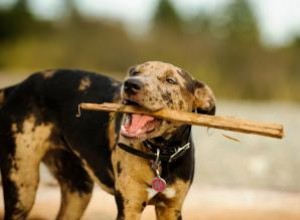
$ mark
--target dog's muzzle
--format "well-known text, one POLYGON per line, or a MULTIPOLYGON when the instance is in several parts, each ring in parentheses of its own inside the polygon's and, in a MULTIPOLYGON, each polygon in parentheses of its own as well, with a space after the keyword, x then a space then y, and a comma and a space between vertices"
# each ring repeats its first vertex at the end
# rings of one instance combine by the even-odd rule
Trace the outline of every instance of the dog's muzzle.
POLYGON ((140 91, 143 86, 143 83, 138 79, 134 78, 130 78, 128 79, 124 82, 124 86, 123 87, 124 91, 128 96, 133 95, 134 95, 140 91))

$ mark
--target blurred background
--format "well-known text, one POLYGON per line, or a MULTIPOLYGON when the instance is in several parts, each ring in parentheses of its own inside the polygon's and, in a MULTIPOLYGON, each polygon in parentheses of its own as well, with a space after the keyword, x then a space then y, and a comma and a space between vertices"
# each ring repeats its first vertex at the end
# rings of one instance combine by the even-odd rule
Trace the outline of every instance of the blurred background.
POLYGON ((62 67, 75 67, 117 74, 123 77, 128 67, 147 60, 161 60, 173 63, 184 68, 198 78, 208 82, 214 89, 219 97, 225 98, 262 99, 285 99, 299 101, 300 65, 299 61, 300 51, 300 3, 296 0, 281 1, 277 0, 216 0, 212 1, 204 0, 137 0, 133 1, 87 0, 0 0, 0 72, 19 74, 47 68, 62 67))
MULTIPOLYGON (((278 140, 250 135, 243 135, 202 128, 194 128, 197 146, 197 165, 195 181, 184 209, 188 219, 300 219, 300 149, 298 136, 300 129, 300 1, 295 0, 113 0, 0 0, 0 88, 24 79, 32 72, 50 68, 79 68, 104 73, 122 80, 130 66, 150 60, 159 60, 172 63, 185 69, 196 78, 205 81, 213 90, 218 100, 216 114, 282 123, 285 127, 286 135, 283 140, 278 140), (229 135, 238 141, 224 137, 229 135)), ((40 205, 34 213, 42 219, 52 219, 59 204, 59 192, 50 188, 57 185, 49 176, 46 170, 42 167, 42 181, 47 188, 43 188, 38 199, 40 205), (47 211, 49 217, 45 217, 42 210, 47 211), (49 206, 52 197, 54 206, 49 206)), ((105 211, 107 207, 115 211, 113 199, 97 191, 85 219, 114 219, 115 212, 105 211), (105 205, 99 204, 103 199, 108 201, 105 205)), ((144 219, 152 219, 151 214, 146 214, 144 219)), ((0 212, 4 205, 0 203, 0 212)))

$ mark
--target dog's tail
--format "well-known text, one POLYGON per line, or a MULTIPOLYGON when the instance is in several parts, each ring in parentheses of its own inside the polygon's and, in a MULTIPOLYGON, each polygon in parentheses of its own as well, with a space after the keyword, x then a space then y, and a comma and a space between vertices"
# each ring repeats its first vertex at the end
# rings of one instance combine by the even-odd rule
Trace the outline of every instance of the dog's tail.
POLYGON ((14 89, 15 89, 16 85, 15 85, 1 89, 0 90, 0 111, 3 106, 4 106, 7 99, 14 89))

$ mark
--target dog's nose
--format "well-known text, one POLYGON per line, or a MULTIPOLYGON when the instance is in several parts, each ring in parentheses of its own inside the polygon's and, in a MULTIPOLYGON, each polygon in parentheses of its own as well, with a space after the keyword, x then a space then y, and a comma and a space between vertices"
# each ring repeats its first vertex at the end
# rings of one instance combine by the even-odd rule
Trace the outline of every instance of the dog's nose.
POLYGON ((124 91, 128 94, 135 94, 142 88, 143 84, 140 80, 134 78, 130 78, 124 82, 124 91))

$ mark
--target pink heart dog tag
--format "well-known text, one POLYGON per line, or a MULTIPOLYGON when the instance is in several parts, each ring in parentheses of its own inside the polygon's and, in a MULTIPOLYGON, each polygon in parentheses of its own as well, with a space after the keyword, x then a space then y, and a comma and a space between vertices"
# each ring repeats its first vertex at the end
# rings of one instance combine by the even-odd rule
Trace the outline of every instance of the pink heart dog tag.
POLYGON ((166 181, 163 179, 159 177, 155 177, 152 181, 152 188, 158 192, 161 192, 165 190, 166 186, 166 181))

